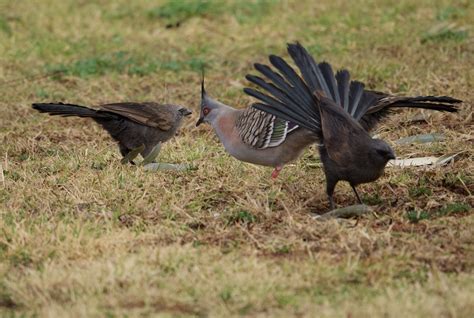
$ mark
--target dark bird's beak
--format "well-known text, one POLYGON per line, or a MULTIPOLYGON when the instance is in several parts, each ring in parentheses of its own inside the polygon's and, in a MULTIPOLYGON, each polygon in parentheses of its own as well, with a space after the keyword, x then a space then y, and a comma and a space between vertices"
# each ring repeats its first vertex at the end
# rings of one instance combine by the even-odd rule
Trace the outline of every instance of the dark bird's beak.
POLYGON ((196 127, 198 127, 202 122, 203 124, 203 117, 200 117, 196 123, 196 127))

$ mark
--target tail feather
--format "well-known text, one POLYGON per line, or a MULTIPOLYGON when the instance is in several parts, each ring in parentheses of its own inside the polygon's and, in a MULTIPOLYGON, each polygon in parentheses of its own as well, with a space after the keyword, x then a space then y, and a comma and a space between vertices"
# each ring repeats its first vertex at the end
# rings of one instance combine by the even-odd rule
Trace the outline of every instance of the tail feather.
POLYGON ((457 107, 455 104, 461 103, 461 100, 446 96, 419 96, 415 97, 398 97, 398 100, 393 103, 388 105, 388 107, 407 107, 422 108, 442 111, 453 112, 457 112, 457 107))
POLYGON ((324 62, 317 64, 315 60, 301 44, 288 44, 288 52, 299 70, 301 75, 282 58, 274 55, 269 57, 271 63, 277 70, 262 64, 255 64, 255 69, 265 77, 247 76, 248 80, 261 88, 262 92, 252 89, 245 89, 245 92, 263 102, 253 105, 258 109, 263 110, 317 132, 320 130, 320 114, 317 106, 319 102, 313 94, 318 93, 330 99, 337 105, 341 107, 367 130, 372 129, 393 107, 404 107, 430 109, 438 111, 457 112, 456 104, 463 101, 447 96, 428 96, 406 97, 391 96, 387 94, 370 90, 365 90, 363 82, 351 81, 350 74, 347 70, 339 70, 335 76, 331 64, 324 62), (266 82, 267 78, 270 82, 266 82))
MULTIPOLYGON (((257 76, 252 75, 248 75, 247 74, 246 79, 264 89, 283 103, 290 105, 291 105, 293 109, 295 106, 295 101, 293 101, 289 95, 273 84, 267 82, 261 78, 257 76)), ((261 97, 264 98, 261 94, 253 92, 250 89, 249 94, 257 98, 261 97)), ((260 99, 263 101, 265 100, 260 99)))
POLYGON ((442 103, 453 104, 460 103, 463 101, 452 97, 446 96, 417 96, 415 97, 406 97, 403 101, 410 102, 420 101, 423 102, 429 102, 442 103))
POLYGON ((453 112, 457 112, 458 110, 456 106, 448 104, 440 103, 433 103, 413 102, 398 102, 387 106, 388 108, 393 107, 398 107, 417 108, 435 110, 440 111, 453 112))
POLYGON ((53 116, 60 116, 67 117, 71 116, 86 117, 104 117, 104 114, 99 114, 96 110, 83 106, 76 105, 72 104, 56 103, 32 103, 32 108, 37 110, 42 113, 47 113, 53 116))
POLYGON ((303 106, 308 110, 306 111, 315 113, 313 103, 311 91, 309 90, 307 86, 301 78, 295 71, 292 67, 287 64, 282 58, 274 55, 271 55, 269 59, 273 66, 279 70, 288 83, 292 85, 290 90, 293 95, 297 96, 299 100, 303 100, 304 102, 303 106))
POLYGON ((350 115, 354 117, 355 114, 359 105, 359 101, 361 100, 364 90, 364 86, 363 83, 356 81, 351 81, 350 86, 349 98, 350 102, 349 103, 349 107, 348 111, 350 115))
POLYGON ((348 71, 346 70, 341 70, 336 73, 336 78, 339 92, 340 100, 340 104, 344 109, 344 110, 348 111, 349 107, 349 97, 350 79, 350 75, 348 71))
POLYGON ((301 44, 297 43, 295 44, 288 44, 288 52, 292 58, 295 63, 302 73, 303 78, 308 85, 310 90, 313 92, 318 90, 324 92, 325 96, 330 96, 330 91, 324 79, 324 76, 313 58, 301 44))
MULTIPOLYGON (((264 94, 259 91, 249 88, 244 88, 244 92, 249 95, 254 97, 257 99, 262 101, 264 103, 256 103, 252 106, 258 105, 272 107, 279 110, 284 115, 283 119, 294 122, 298 124, 306 127, 310 126, 308 118, 305 114, 298 113, 299 107, 287 107, 286 105, 274 98, 264 94), (292 118, 291 120, 288 118, 292 118)), ((280 116, 276 114, 272 112, 273 115, 280 116)), ((258 107, 255 108, 259 109, 258 107)))
POLYGON ((445 96, 438 97, 434 96, 401 97, 393 96, 386 96, 381 98, 381 94, 367 91, 363 94, 373 98, 373 102, 366 112, 362 117, 360 121, 362 126, 368 131, 375 127, 377 123, 389 114, 392 108, 416 108, 448 112, 458 112, 457 104, 462 102, 461 100, 445 96))
MULTIPOLYGON (((265 76, 275 84, 281 91, 286 92, 289 94, 292 90, 292 88, 281 75, 275 72, 269 67, 266 65, 264 65, 256 63, 257 64, 254 64, 256 70, 257 70, 265 76)), ((294 102, 299 103, 305 103, 307 102, 303 99, 300 100, 298 95, 296 96, 291 96, 291 98, 294 102)))
MULTIPOLYGON (((287 96, 293 101, 288 105, 293 108, 297 105, 301 105, 305 107, 309 112, 315 112, 311 95, 305 86, 303 88, 291 86, 285 79, 283 76, 275 72, 269 67, 265 65, 259 64, 255 64, 255 68, 274 83, 281 91, 286 92, 287 96), (305 93, 304 88, 306 88, 306 92, 305 93)), ((280 65, 279 61, 272 61, 285 70, 285 66, 280 65)), ((299 85, 305 84, 300 80, 299 85)), ((294 79, 291 83, 297 83, 294 79)), ((289 74, 283 74, 289 77, 289 74)))
MULTIPOLYGON (((446 96, 424 96, 408 97, 390 96, 386 96, 382 98, 376 98, 377 102, 375 103, 368 109, 367 114, 371 114, 377 112, 383 111, 389 108, 399 107, 418 108, 440 111, 453 112, 457 112, 458 109, 456 104, 461 103, 461 100, 446 96)), ((367 94, 376 95, 369 91, 367 94)))
POLYGON ((330 64, 326 62, 323 62, 318 65, 324 77, 326 83, 331 94, 329 97, 339 105, 341 105, 340 97, 339 94, 334 73, 330 64))
POLYGON ((356 114, 355 112, 354 118, 358 121, 367 113, 371 106, 375 104, 378 101, 378 97, 372 94, 368 94, 365 90, 362 95, 362 97, 360 101, 360 105, 357 109, 356 114))

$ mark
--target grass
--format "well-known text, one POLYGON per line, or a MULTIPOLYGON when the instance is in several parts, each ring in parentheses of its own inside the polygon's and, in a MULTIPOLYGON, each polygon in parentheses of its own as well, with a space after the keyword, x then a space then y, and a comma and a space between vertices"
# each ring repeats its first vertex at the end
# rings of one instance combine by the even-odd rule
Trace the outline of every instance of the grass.
MULTIPOLYGON (((126 317, 149 316, 210 317, 245 316, 396 317, 401 316, 470 317, 474 309, 473 199, 474 185, 472 143, 474 88, 473 32, 474 8, 470 1, 438 1, 391 0, 350 2, 341 0, 301 1, 45 1, 0 2, 0 110, 0 317, 126 317), (381 180, 360 187, 361 196, 376 212, 356 222, 316 222, 310 214, 328 211, 322 171, 314 147, 309 148, 298 161, 285 167, 277 180, 270 180, 271 169, 243 163, 228 156, 208 126, 193 127, 198 117, 200 69, 205 63, 208 94, 239 109, 252 102, 241 92, 254 62, 266 62, 269 54, 285 54, 285 43, 299 39, 319 60, 327 60, 337 67, 346 67, 369 88, 408 95, 452 95, 465 101, 459 114, 432 114, 425 122, 409 123, 418 111, 394 112, 375 132, 393 145, 398 156, 438 156, 465 150, 453 164, 434 168, 388 168, 381 180), (60 101, 89 105, 128 100, 182 103, 195 111, 192 119, 185 122, 177 137, 163 146, 160 156, 163 162, 191 163, 199 169, 187 172, 146 172, 140 168, 120 165, 120 154, 111 139, 93 122, 75 118, 52 118, 32 111, 31 102, 60 101), (447 139, 429 144, 396 145, 397 138, 427 133, 442 133, 447 139)), ((336 190, 336 203, 340 206, 356 203, 349 185, 339 184, 336 190)))

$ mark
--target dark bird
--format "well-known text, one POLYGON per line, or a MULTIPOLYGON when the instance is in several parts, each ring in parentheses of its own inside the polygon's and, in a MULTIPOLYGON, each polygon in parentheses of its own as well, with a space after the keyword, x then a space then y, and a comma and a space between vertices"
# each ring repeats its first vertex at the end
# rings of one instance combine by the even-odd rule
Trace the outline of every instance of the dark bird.
MULTIPOLYGON (((366 130, 372 129, 378 121, 390 113, 390 109, 397 107, 404 108, 422 108, 439 111, 454 112, 458 111, 454 104, 462 102, 451 97, 439 96, 401 97, 373 91, 365 90, 363 82, 351 81, 348 70, 341 70, 334 76, 331 66, 327 63, 317 64, 300 44, 289 45, 290 53, 302 72, 305 83, 285 61, 278 56, 270 55, 270 61, 284 74, 291 75, 291 81, 274 72, 270 67, 257 63, 254 67, 273 82, 269 84, 259 77, 247 74, 247 79, 270 93, 270 96, 250 88, 243 89, 246 93, 263 101, 268 105, 278 104, 289 105, 297 104, 302 107, 314 109, 312 92, 319 90, 347 112, 366 130)), ((272 177, 276 178, 284 165, 298 158, 306 146, 318 141, 314 133, 293 121, 289 121, 253 107, 237 109, 213 99, 206 93, 203 79, 201 87, 201 96, 200 117, 196 124, 209 123, 229 154, 239 160, 255 164, 274 167, 272 177)))
POLYGON ((355 187, 359 184, 374 181, 382 175, 385 166, 388 161, 395 158, 394 152, 386 142, 378 139, 372 139, 367 132, 375 126, 394 107, 422 108, 441 111, 454 112, 458 110, 454 105, 462 101, 446 96, 433 96, 401 97, 364 89, 364 83, 351 80, 348 70, 340 70, 334 75, 331 65, 325 62, 317 63, 304 47, 298 43, 288 45, 289 54, 301 72, 301 76, 281 57, 273 55, 269 57, 270 62, 277 71, 266 65, 256 63, 255 67, 268 81, 253 75, 246 75, 247 79, 259 87, 263 92, 250 88, 243 89, 247 94, 261 101, 253 104, 254 108, 265 112, 270 116, 275 116, 287 122, 288 127, 297 127, 288 134, 287 138, 301 130, 312 132, 302 137, 319 143, 319 150, 327 182, 327 192, 331 207, 334 208, 333 193, 337 182, 342 180, 350 183, 359 202, 361 201, 355 187))
POLYGON ((142 147, 141 155, 145 158, 149 155, 157 144, 165 142, 174 136, 181 124, 183 117, 190 115, 192 112, 188 109, 181 106, 169 104, 160 104, 152 102, 137 103, 129 102, 100 105, 100 109, 94 109, 79 105, 58 103, 33 103, 32 107, 42 113, 48 113, 53 116, 57 115, 65 117, 74 116, 91 118, 104 128, 118 144, 121 154, 125 157, 130 151, 142 147))

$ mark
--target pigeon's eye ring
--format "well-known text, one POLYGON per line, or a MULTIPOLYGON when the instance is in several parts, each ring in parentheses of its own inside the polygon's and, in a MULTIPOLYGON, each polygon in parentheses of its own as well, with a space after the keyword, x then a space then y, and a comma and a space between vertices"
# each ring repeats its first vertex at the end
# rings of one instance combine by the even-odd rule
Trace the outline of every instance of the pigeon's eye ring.
POLYGON ((208 107, 204 107, 202 111, 205 116, 209 114, 210 110, 208 107))

